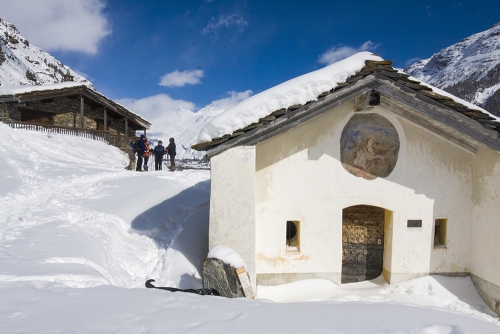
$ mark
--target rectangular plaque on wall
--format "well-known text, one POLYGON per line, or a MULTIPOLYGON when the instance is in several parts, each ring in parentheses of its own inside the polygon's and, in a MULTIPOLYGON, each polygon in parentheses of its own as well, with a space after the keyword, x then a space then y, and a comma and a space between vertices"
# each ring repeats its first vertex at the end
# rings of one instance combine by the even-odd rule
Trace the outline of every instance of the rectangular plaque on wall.
POLYGON ((236 270, 241 285, 244 293, 245 297, 253 299, 255 295, 254 294, 248 275, 245 268, 243 267, 242 267, 236 270))
POLYGON ((407 223, 407 227, 415 227, 419 228, 422 227, 422 220, 408 220, 407 223))

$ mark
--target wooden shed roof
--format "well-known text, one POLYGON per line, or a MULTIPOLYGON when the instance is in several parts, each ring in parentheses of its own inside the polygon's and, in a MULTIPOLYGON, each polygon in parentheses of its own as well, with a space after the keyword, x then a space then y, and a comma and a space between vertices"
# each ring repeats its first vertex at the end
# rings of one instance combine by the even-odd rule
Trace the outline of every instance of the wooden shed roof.
POLYGON ((62 83, 52 85, 32 86, 0 87, 0 102, 10 102, 23 103, 61 97, 77 96, 81 95, 86 99, 87 103, 102 106, 127 119, 136 125, 138 129, 150 129, 151 123, 137 114, 85 85, 77 83, 62 83))

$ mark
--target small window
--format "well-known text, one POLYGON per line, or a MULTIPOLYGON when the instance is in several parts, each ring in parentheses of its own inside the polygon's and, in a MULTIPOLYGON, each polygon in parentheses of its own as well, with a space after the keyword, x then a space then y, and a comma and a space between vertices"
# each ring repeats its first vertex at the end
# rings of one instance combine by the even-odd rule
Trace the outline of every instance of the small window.
POLYGON ((407 227, 414 228, 421 228, 422 226, 422 220, 408 220, 407 223, 407 227))
POLYGON ((434 236, 434 248, 445 248, 446 246, 446 237, 447 223, 447 219, 436 219, 435 221, 434 236))
POLYGON ((300 225, 298 221, 287 221, 286 226, 286 251, 289 252, 298 252, 299 250, 299 242, 300 228, 299 230, 300 225))

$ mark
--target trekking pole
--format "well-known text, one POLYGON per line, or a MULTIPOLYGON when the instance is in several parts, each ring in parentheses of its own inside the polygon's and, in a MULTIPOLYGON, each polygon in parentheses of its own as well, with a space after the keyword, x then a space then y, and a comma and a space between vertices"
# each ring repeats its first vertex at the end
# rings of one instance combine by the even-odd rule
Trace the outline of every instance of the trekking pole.
POLYGON ((168 159, 168 154, 164 155, 166 156, 166 159, 163 160, 164 162, 165 167, 168 169, 169 169, 169 166, 167 165, 168 159))
POLYGON ((149 162, 148 171, 151 169, 154 162, 155 161, 155 157, 154 156, 150 156, 150 158, 151 162, 149 162))

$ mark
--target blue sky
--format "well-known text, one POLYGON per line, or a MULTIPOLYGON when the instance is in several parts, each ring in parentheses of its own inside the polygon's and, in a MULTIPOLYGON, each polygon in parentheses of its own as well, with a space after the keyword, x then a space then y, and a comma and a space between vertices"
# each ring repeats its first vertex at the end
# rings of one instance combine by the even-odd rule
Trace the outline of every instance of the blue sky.
POLYGON ((404 67, 414 60, 425 58, 467 36, 487 29, 500 20, 500 1, 331 1, 297 0, 281 1, 259 0, 238 1, 210 0, 189 1, 75 0, 71 2, 64 0, 0 0, 0 17, 16 25, 26 38, 91 80, 98 91, 113 99, 131 102, 156 100, 164 108, 183 106, 194 111, 215 100, 226 101, 228 106, 253 93, 257 93, 289 79, 322 67, 341 56, 360 50, 369 50, 393 61, 395 66, 404 67))

